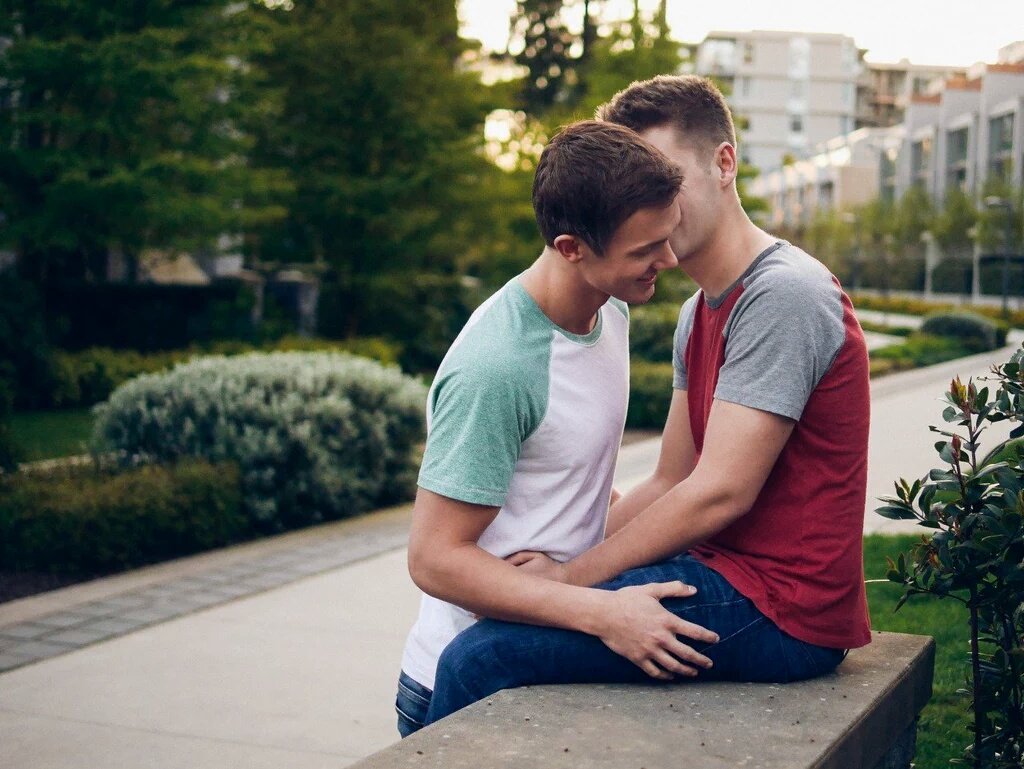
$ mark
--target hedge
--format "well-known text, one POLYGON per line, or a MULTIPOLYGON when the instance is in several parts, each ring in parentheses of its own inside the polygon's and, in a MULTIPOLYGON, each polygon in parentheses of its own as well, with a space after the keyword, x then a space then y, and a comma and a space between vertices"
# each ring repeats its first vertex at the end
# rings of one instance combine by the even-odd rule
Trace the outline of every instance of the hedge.
POLYGON ((632 357, 655 363, 672 363, 673 341, 680 311, 679 306, 665 303, 654 303, 647 305, 633 307, 630 311, 630 353, 632 357))
POLYGON ((154 373, 172 368, 175 364, 206 355, 239 355, 259 350, 274 351, 329 351, 348 352, 389 364, 397 362, 401 349, 400 345, 378 338, 361 338, 341 341, 291 336, 258 347, 245 341, 220 341, 203 346, 171 351, 150 353, 104 348, 91 348, 77 352, 57 351, 53 357, 54 382, 50 396, 44 399, 46 405, 59 408, 71 408, 89 406, 107 399, 118 386, 142 374, 154 373))
POLYGON ((172 466, 147 466, 115 474, 90 467, 14 473, 0 477, 0 568, 12 571, 47 571, 74 574, 106 573, 156 562, 230 544, 244 538, 250 529, 243 513, 238 468, 228 463, 211 464, 192 460, 172 466))
POLYGON ((1005 346, 1007 334, 1007 326, 972 312, 953 312, 951 313, 938 313, 927 316, 921 327, 922 333, 959 339, 976 352, 983 352, 1005 346))
MULTIPOLYGON (((899 314, 918 315, 940 312, 956 312, 964 309, 952 304, 892 296, 887 297, 863 294, 850 294, 855 308, 891 312, 899 314)), ((969 309, 972 313, 996 320, 1003 320, 1013 327, 1024 327, 1024 311, 1012 310, 1004 316, 999 307, 971 305, 969 309)))
POLYGON ((671 363, 654 363, 634 358, 631 362, 630 383, 630 394, 625 427, 632 429, 660 429, 664 426, 673 392, 673 367, 671 363))
POLYGON ((201 457, 210 461, 232 460, 240 466, 245 513, 255 527, 268 533, 352 515, 412 496, 418 460, 414 453, 423 436, 426 387, 397 369, 344 353, 283 352, 199 358, 159 374, 143 375, 121 386, 98 408, 92 449, 98 454, 113 453, 121 465, 175 461, 184 457, 201 457))

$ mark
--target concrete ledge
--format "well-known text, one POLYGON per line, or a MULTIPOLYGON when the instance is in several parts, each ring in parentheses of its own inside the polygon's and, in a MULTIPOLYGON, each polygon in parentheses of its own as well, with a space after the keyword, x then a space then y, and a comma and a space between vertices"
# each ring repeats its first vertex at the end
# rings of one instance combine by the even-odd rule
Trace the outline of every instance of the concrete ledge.
POLYGON ((929 637, 876 632, 872 645, 852 652, 834 674, 814 680, 785 685, 731 683, 545 686, 504 691, 442 721, 354 765, 360 769, 392 769, 396 767, 478 768, 539 766, 548 769, 576 769, 583 766, 622 769, 678 769, 685 766, 713 769, 740 767, 768 769, 874 769, 897 743, 905 744, 915 719, 930 697, 934 662, 934 641, 929 637))

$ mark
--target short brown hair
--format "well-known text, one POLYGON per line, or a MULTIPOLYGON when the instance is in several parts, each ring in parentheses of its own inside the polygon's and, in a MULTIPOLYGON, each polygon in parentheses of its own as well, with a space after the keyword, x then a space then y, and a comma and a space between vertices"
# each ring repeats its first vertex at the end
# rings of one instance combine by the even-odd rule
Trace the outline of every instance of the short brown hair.
POLYGON ((724 142, 736 145, 735 129, 730 110, 718 88, 707 78, 696 76, 667 76, 661 75, 649 80, 636 82, 618 93, 607 103, 598 108, 597 118, 629 127, 638 132, 667 125, 677 128, 685 137, 704 141, 713 148, 724 142))
POLYGON ((562 234, 578 237, 598 254, 603 254, 615 232, 628 218, 641 209, 666 207, 675 199, 682 181, 681 173, 666 157, 631 130, 611 123, 588 120, 571 124, 561 129, 543 150, 534 177, 532 196, 537 223, 546 244, 552 247, 555 238, 562 234))

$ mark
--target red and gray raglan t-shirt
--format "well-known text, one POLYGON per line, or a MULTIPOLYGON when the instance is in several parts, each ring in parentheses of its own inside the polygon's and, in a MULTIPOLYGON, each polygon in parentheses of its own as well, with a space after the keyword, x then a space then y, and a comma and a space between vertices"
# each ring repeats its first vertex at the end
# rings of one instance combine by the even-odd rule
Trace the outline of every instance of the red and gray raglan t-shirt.
POLYGON ((700 291, 683 305, 674 344, 675 388, 686 390, 694 442, 699 458, 713 401, 717 399, 777 414, 797 422, 751 511, 690 552, 721 574, 786 633, 806 642, 833 648, 855 648, 871 642, 864 583, 862 545, 866 489, 869 406, 868 358, 863 334, 850 302, 837 281, 822 264, 798 248, 781 240, 759 255, 740 279, 718 298, 707 298, 700 291))

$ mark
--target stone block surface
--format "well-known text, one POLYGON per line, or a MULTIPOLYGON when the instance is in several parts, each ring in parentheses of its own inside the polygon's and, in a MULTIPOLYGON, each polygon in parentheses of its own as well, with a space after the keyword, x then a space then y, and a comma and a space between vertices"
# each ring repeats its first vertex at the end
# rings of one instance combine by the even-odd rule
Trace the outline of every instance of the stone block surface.
POLYGON ((400 767, 443 767, 447 769, 540 766, 547 769, 606 768, 678 769, 680 765, 716 769, 739 767, 767 769, 873 769, 901 738, 930 697, 934 662, 934 641, 929 637, 876 632, 871 645, 851 652, 835 673, 814 680, 783 685, 716 682, 638 685, 581 685, 532 687, 505 691, 431 726, 355 765, 360 769, 396 769, 400 767))

